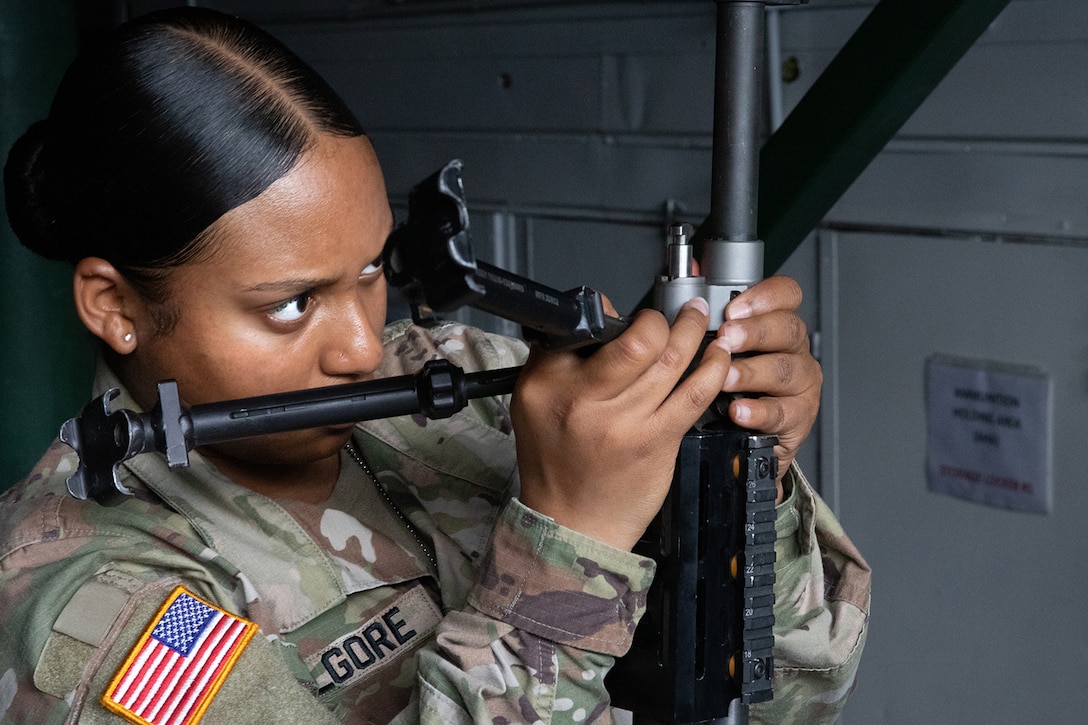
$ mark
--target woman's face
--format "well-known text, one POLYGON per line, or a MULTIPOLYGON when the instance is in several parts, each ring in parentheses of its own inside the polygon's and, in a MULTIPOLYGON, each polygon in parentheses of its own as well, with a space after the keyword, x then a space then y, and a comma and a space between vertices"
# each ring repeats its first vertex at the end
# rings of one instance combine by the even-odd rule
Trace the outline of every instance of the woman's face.
MULTIPOLYGON (((127 363, 129 382, 143 406, 158 380, 176 378, 183 402, 188 405, 365 380, 372 376, 382 356, 381 335, 386 313, 386 289, 381 266, 381 252, 393 222, 378 161, 367 139, 325 136, 303 155, 295 168, 254 199, 222 216, 214 225, 214 250, 206 259, 181 266, 170 279, 170 297, 179 314, 179 322, 167 335, 156 335, 149 315, 137 328, 138 347, 127 363)), ((257 463, 305 463, 334 455, 350 436, 350 426, 337 426, 252 439, 216 447, 209 453, 257 463)))

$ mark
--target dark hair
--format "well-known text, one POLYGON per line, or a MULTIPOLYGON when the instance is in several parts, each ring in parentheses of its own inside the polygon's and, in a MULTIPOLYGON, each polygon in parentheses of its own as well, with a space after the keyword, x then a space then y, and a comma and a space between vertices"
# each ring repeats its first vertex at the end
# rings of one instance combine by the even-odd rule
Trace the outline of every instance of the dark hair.
POLYGON ((321 132, 350 137, 364 132, 347 106, 314 70, 270 35, 245 21, 208 9, 184 7, 147 14, 117 28, 70 66, 58 89, 47 119, 36 123, 13 145, 4 170, 6 205, 11 226, 24 245, 46 258, 74 262, 89 256, 102 257, 119 269, 146 295, 161 296, 164 271, 194 257, 201 249, 205 230, 224 213, 252 199, 289 171, 321 132))

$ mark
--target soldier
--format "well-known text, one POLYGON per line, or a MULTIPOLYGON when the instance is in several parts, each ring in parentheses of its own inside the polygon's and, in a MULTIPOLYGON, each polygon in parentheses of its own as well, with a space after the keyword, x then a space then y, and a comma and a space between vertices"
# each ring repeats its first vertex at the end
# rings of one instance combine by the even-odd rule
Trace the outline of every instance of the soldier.
POLYGON ((688 303, 671 328, 657 312, 642 312, 623 335, 588 358, 528 349, 521 343, 457 325, 423 329, 404 322, 387 325, 381 251, 393 222, 377 157, 354 116, 310 68, 266 34, 245 22, 208 10, 184 8, 147 15, 123 26, 71 65, 46 120, 33 125, 12 149, 5 172, 8 215, 21 242, 42 256, 72 263, 76 312, 100 345, 94 395, 118 386, 118 406, 140 411, 154 405, 158 380, 175 378, 188 405, 414 372, 429 358, 445 357, 468 370, 526 363, 511 401, 485 398, 445 422, 403 418, 293 432, 199 448, 187 470, 171 471, 160 454, 138 456, 122 464, 122 481, 135 494, 113 508, 71 498, 64 489, 77 457, 58 441, 0 504, 0 722, 559 722, 602 722, 611 717, 603 676, 630 644, 653 573, 652 562, 629 552, 667 493, 680 438, 718 392, 759 389, 767 396, 732 404, 736 421, 780 437, 777 697, 753 716, 763 722, 832 722, 846 700, 862 648, 868 611, 869 569, 792 461, 816 416, 821 378, 797 315, 801 292, 791 280, 772 278, 733 300, 718 338, 688 377, 682 375, 700 346, 709 312, 703 300, 688 303), (766 354, 731 363, 730 351, 766 354))

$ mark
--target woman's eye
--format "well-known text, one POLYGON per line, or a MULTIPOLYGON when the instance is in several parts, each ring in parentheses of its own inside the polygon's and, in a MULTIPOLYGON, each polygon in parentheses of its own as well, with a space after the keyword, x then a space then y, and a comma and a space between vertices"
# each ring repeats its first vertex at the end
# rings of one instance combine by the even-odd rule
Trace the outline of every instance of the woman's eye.
POLYGON ((282 322, 293 322, 299 320, 305 313, 309 305, 311 299, 309 291, 285 301, 268 312, 268 314, 275 319, 282 322))

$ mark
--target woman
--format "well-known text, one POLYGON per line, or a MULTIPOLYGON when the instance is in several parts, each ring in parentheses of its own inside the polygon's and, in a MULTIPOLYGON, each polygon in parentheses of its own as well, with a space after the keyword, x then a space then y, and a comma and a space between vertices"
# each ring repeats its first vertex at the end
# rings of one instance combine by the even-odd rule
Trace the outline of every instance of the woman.
POLYGON ((469 369, 526 363, 511 403, 483 399, 447 421, 388 420, 286 433, 198 449, 188 470, 170 471, 159 454, 134 457, 123 465, 122 480, 136 494, 113 508, 74 500, 63 493, 76 456, 58 442, 0 505, 0 721, 246 722, 601 721, 610 717, 603 675, 629 645, 653 572, 652 563, 629 551, 665 498, 680 438, 719 391, 761 389, 768 396, 733 405, 738 422, 780 435, 780 478, 779 698, 760 714, 779 722, 803 708, 805 722, 832 721, 845 698, 862 645, 868 602, 868 569, 791 461, 817 413, 820 374, 795 311, 801 294, 790 280, 771 279, 731 302, 730 318, 693 373, 679 381, 702 340, 709 310, 702 300, 687 305, 671 328, 658 313, 642 313, 622 336, 590 357, 526 351, 522 344, 453 324, 430 330, 386 321, 381 249, 393 223, 377 158, 354 116, 312 70, 260 30, 212 11, 185 8, 148 15, 124 26, 71 66, 46 121, 35 124, 13 148, 4 172, 9 218, 21 242, 47 257, 71 262, 77 314, 102 345, 95 394, 120 386, 122 407, 152 407, 157 381, 173 377, 188 405, 402 374, 439 355, 469 369), (768 353, 731 365, 730 350, 768 353))

